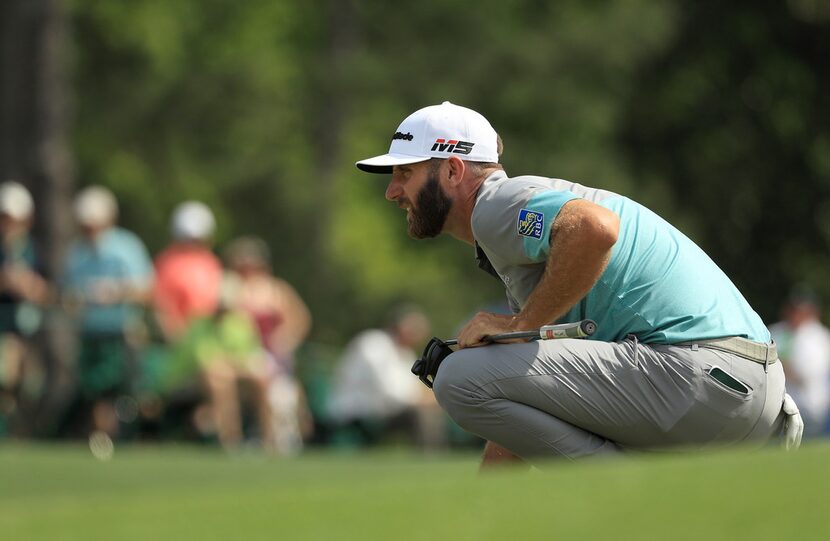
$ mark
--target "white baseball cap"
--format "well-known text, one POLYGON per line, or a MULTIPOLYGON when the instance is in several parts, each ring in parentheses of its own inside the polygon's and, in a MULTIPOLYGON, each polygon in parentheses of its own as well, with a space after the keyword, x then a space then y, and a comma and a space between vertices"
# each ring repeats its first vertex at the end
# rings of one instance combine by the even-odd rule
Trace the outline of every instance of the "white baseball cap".
POLYGON ((446 158, 457 155, 461 160, 491 163, 498 163, 497 134, 485 117, 475 111, 446 101, 439 105, 429 106, 412 113, 400 124, 392 138, 389 153, 356 162, 356 166, 361 170, 372 173, 391 174, 393 166, 410 164, 425 161, 431 158, 446 158))
POLYGON ((116 199, 113 193, 108 189, 102 186, 97 186, 93 185, 85 188, 76 195, 74 207, 76 218, 81 225, 89 227, 102 227, 110 225, 114 222, 118 214, 118 207, 116 199))
POLYGON ((32 215, 34 208, 34 204, 30 192, 21 184, 14 181, 8 181, 0 184, 0 214, 4 214, 16 220, 20 221, 28 219, 32 215))
POLYGON ((214 232, 216 225, 214 216, 210 209, 203 203, 196 201, 186 201, 177 206, 173 213, 171 223, 171 232, 174 239, 188 241, 199 240, 204 241, 209 239, 214 232))

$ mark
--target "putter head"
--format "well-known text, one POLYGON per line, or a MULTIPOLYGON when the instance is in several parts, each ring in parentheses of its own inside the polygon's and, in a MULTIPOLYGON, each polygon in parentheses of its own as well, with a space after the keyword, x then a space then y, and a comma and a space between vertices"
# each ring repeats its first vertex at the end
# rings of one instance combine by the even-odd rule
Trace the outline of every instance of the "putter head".
POLYGON ((411 372, 419 378, 428 388, 432 389, 434 380, 437 374, 438 369, 442 361, 453 352, 449 345, 437 337, 433 337, 429 342, 425 348, 420 359, 416 360, 412 367, 411 372))

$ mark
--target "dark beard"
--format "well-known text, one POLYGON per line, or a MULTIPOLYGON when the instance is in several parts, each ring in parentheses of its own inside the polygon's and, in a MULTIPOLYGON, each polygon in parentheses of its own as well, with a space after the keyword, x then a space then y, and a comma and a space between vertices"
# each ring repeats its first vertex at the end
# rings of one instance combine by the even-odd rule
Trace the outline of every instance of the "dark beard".
POLYGON ((452 202, 441 187, 439 181, 437 171, 431 171, 425 184, 417 195, 416 206, 411 209, 410 219, 408 227, 408 234, 415 239, 434 238, 441 233, 452 205, 452 202))

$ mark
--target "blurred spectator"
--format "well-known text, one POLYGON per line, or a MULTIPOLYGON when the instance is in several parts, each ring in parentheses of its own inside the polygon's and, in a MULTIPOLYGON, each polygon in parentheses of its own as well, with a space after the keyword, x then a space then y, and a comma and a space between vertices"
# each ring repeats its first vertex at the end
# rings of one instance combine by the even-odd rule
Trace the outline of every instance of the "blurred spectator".
POLYGON ((421 311, 413 307, 400 307, 392 313, 385 330, 371 329, 358 334, 348 345, 337 366, 329 406, 329 416, 334 423, 358 435, 364 444, 380 443, 391 433, 404 431, 414 441, 426 447, 434 447, 444 444, 444 418, 432 395, 410 371, 417 355, 413 349, 422 347, 429 332, 429 322, 421 311))
POLYGON ((237 448, 244 438, 238 384, 242 382, 248 383, 258 422, 261 440, 268 446, 273 441, 270 410, 267 399, 267 381, 264 358, 255 326, 247 314, 222 301, 221 294, 223 271, 221 263, 209 248, 216 223, 212 213, 203 203, 191 201, 180 204, 174 211, 172 219, 172 242, 156 259, 157 280, 153 296, 157 319, 165 336, 172 345, 163 386, 168 391, 188 385, 196 377, 206 395, 206 402, 198 407, 194 414, 194 423, 202 434, 216 433, 222 446, 229 450, 237 448))
POLYGON ((91 412, 92 429, 113 437, 119 432, 119 421, 133 422, 137 414, 131 388, 137 365, 135 349, 140 339, 143 307, 148 302, 153 276, 151 260, 143 243, 136 235, 116 225, 118 209, 115 197, 107 188, 91 186, 76 194, 74 211, 82 233, 68 248, 63 277, 63 298, 69 312, 77 317, 80 333, 80 344, 77 361, 80 407, 85 416, 91 412))
POLYGON ((215 220, 213 214, 207 206, 199 202, 191 201, 180 204, 174 211, 171 223, 172 243, 158 255, 155 262, 156 278, 153 299, 156 316, 166 339, 173 341, 181 337, 195 318, 213 316, 219 307, 221 283, 223 271, 221 262, 210 249, 211 241, 215 228, 215 220))
POLYGON ((8 421, 18 406, 18 389, 22 381, 24 362, 30 349, 29 338, 39 329, 41 318, 40 305, 46 300, 49 287, 39 272, 35 248, 30 235, 34 206, 32 197, 25 187, 16 182, 9 181, 0 184, 0 437, 8 431, 8 421))
POLYGON ((805 423, 805 437, 821 435, 825 431, 830 405, 830 331, 819 321, 820 309, 816 296, 808 290, 800 289, 792 294, 783 308, 783 320, 769 327, 776 343, 786 376, 787 388, 800 409, 805 423))
POLYGON ((268 358, 267 372, 268 398, 272 414, 274 446, 281 454, 297 453, 302 447, 303 439, 311 434, 312 424, 302 387, 294 376, 294 352, 306 337, 310 329, 311 319, 308 308, 294 289, 286 282, 272 275, 269 249, 263 240, 251 237, 240 237, 229 244, 226 250, 226 259, 230 270, 225 285, 228 298, 231 306, 249 315, 256 324, 262 346, 268 358))

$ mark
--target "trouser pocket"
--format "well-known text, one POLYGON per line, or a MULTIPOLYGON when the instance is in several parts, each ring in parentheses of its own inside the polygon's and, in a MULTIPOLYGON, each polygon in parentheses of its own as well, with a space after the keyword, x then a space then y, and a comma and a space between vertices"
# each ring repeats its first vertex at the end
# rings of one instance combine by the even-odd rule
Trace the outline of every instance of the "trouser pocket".
POLYGON ((711 366, 706 372, 707 375, 730 390, 734 391, 741 395, 748 395, 751 391, 749 386, 718 366, 711 366))
POLYGON ((718 442, 738 441, 750 431, 754 423, 751 419, 755 392, 750 386, 720 367, 710 365, 701 368, 695 382, 694 404, 686 414, 672 429, 672 439, 689 444, 704 444, 718 442))
POLYGON ((705 369, 701 375, 697 395, 698 402, 720 417, 731 419, 742 413, 746 408, 753 393, 753 389, 718 366, 712 366, 705 369))

